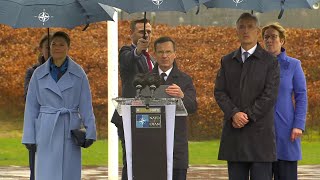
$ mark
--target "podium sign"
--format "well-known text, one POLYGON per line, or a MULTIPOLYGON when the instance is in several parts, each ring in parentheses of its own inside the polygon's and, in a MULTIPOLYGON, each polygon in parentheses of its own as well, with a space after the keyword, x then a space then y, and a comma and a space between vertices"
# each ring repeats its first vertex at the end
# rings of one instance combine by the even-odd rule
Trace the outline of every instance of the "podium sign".
POLYGON ((167 179, 167 161, 166 138, 166 129, 165 110, 165 106, 157 106, 149 107, 148 109, 144 106, 131 106, 131 115, 132 119, 131 123, 132 137, 132 180, 163 180, 167 179))

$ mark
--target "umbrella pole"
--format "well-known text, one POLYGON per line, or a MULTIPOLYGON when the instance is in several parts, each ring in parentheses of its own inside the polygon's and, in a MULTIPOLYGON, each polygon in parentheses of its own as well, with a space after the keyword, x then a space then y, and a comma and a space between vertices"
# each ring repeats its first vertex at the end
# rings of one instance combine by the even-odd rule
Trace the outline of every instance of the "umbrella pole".
POLYGON ((50 28, 47 28, 47 32, 48 42, 48 57, 50 57, 50 28))
POLYGON ((146 31, 146 23, 147 19, 146 18, 146 10, 144 13, 144 25, 143 38, 146 39, 146 35, 145 37, 146 31))

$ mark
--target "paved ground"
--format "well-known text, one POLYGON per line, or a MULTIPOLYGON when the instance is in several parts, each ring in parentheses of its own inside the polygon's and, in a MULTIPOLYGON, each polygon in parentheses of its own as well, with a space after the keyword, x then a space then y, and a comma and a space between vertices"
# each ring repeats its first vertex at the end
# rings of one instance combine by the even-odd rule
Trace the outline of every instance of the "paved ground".
MULTIPOLYGON (((227 171, 226 166, 222 165, 215 165, 211 166, 192 166, 188 171, 188 180, 224 180, 228 179, 227 176, 227 171)), ((29 172, 27 167, 22 167, 12 166, 10 167, 0 167, 0 180, 27 180, 29 172)), ((298 180, 320 180, 320 165, 302 165, 298 167, 299 176, 298 180)), ((82 173, 83 180, 105 180, 108 178, 107 173, 108 170, 107 167, 85 167, 82 173)))

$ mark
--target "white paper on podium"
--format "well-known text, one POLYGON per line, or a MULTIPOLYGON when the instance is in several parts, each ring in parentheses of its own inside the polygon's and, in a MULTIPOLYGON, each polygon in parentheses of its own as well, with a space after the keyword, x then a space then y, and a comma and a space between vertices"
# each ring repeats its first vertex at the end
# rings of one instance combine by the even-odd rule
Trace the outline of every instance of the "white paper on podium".
MULTIPOLYGON (((167 180, 172 180, 173 160, 174 135, 175 119, 175 113, 176 105, 165 105, 166 115, 166 128, 167 158, 167 180)), ((132 153, 131 122, 131 105, 121 105, 122 111, 122 115, 124 132, 125 140, 126 152, 127 168, 128 180, 132 180, 132 153)))

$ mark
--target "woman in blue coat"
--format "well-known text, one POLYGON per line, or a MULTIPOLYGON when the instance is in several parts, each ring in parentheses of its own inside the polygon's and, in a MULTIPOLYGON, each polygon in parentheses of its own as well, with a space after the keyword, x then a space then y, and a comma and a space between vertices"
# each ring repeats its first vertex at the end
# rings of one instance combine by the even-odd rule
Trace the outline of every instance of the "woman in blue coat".
POLYGON ((65 32, 57 32, 53 34, 50 47, 51 51, 51 57, 42 65, 35 70, 31 78, 27 94, 26 101, 24 119, 24 125, 22 143, 28 147, 36 147, 35 180, 81 180, 81 148, 72 141, 70 131, 74 129, 79 129, 82 123, 86 129, 86 138, 84 147, 89 147, 96 138, 96 131, 95 118, 93 112, 91 94, 88 80, 84 70, 67 55, 70 47, 70 38, 65 32))
POLYGON ((286 41, 286 30, 278 23, 274 23, 267 26, 262 29, 262 35, 265 47, 267 51, 276 56, 280 65, 280 83, 278 96, 275 108, 275 127, 276 137, 277 157, 278 161, 273 164, 274 180, 293 180, 297 179, 297 161, 302 159, 301 150, 301 140, 300 138, 305 128, 307 108, 307 89, 305 76, 301 66, 301 62, 297 59, 287 56, 284 48, 283 47, 286 41))

